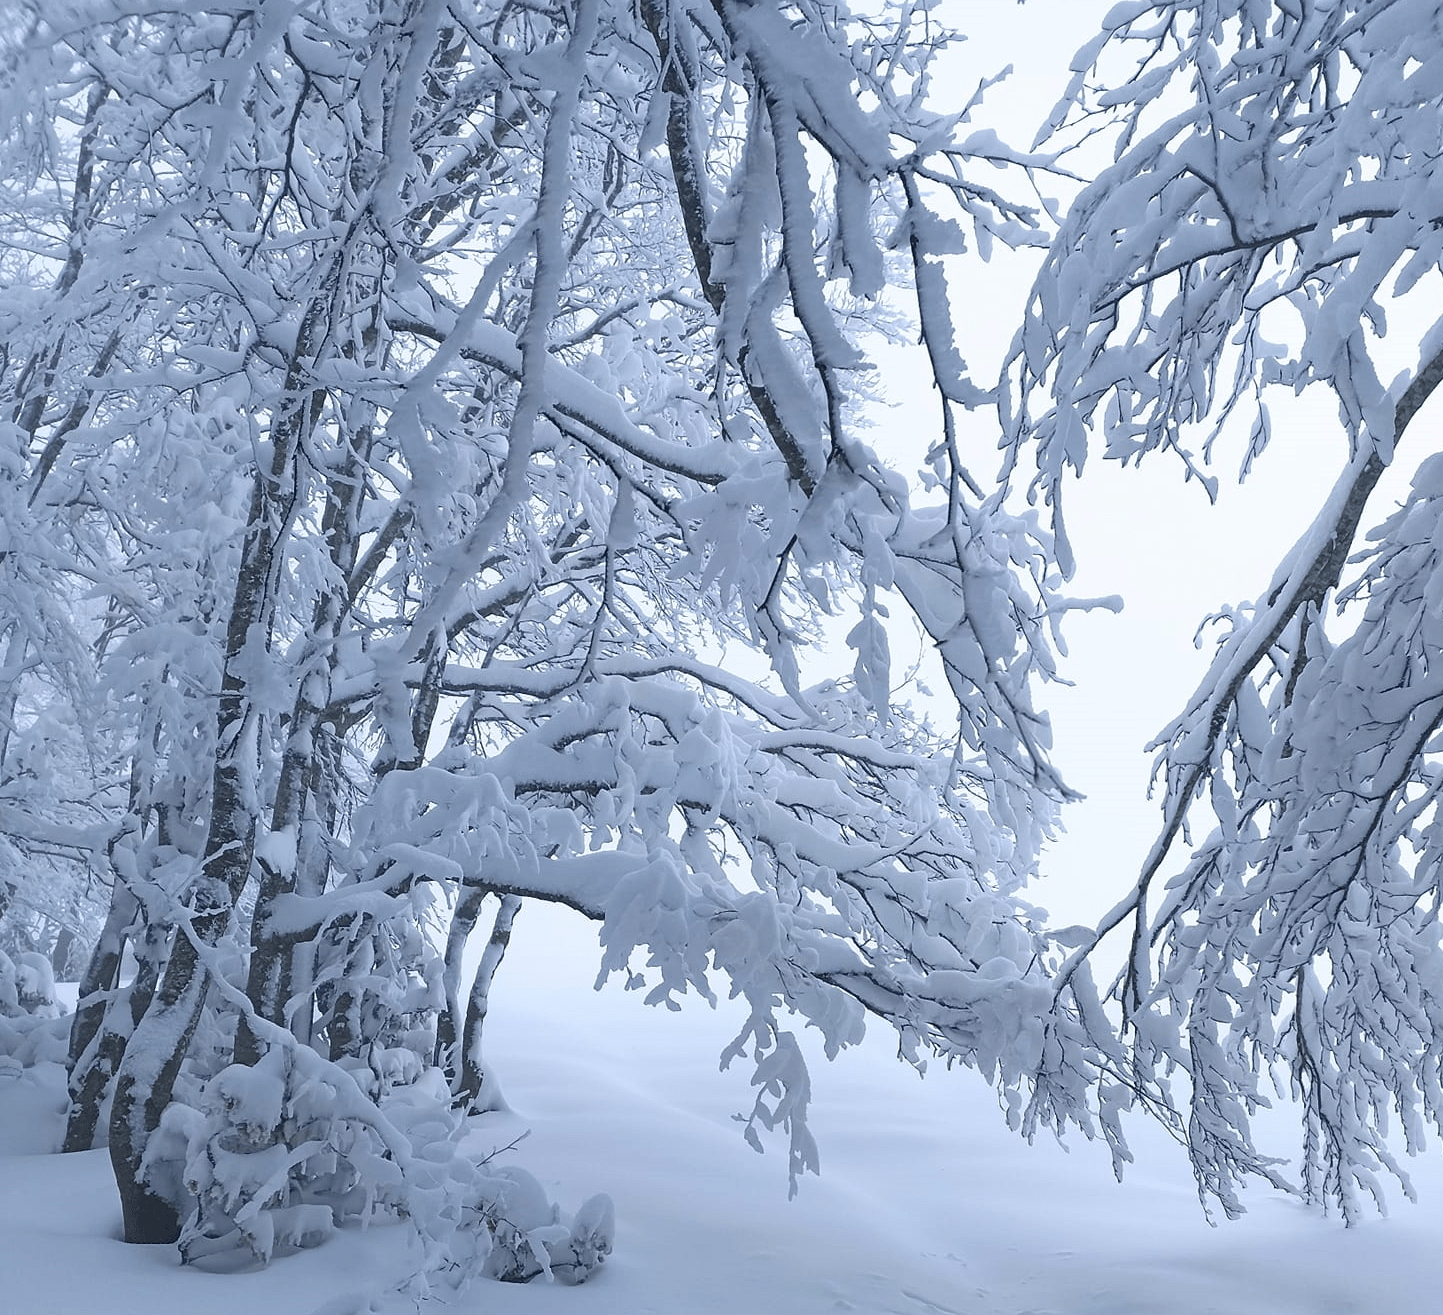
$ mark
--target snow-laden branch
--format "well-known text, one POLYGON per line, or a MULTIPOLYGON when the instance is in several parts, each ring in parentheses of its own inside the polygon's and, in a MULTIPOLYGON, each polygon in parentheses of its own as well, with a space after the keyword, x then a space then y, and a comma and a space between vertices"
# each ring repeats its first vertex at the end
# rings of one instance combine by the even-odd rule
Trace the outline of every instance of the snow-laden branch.
POLYGON ((1265 390, 1322 382, 1333 390, 1351 454, 1330 494, 1253 604, 1230 613, 1209 667, 1185 709, 1155 740, 1162 820, 1135 884, 1089 935, 1072 938, 1053 990, 1085 1014, 1072 988, 1110 931, 1128 929, 1131 949, 1117 986, 1134 1088, 1167 1099, 1170 1070, 1186 1073, 1186 1130, 1200 1191, 1236 1212, 1238 1183, 1249 1174, 1275 1175, 1253 1146, 1250 1124, 1271 1080, 1289 1083, 1304 1124, 1303 1187, 1313 1197, 1336 1200, 1351 1222, 1385 1170, 1406 1181, 1386 1139, 1390 1117, 1400 1118, 1410 1149, 1429 1120, 1439 1127, 1436 841, 1439 637, 1429 617, 1437 480, 1431 456, 1420 465, 1409 500, 1359 552, 1360 529, 1384 470, 1413 444, 1423 409, 1443 381, 1437 325, 1418 337, 1414 365, 1385 386, 1377 358, 1443 261, 1439 136, 1438 34, 1430 5, 1400 3, 1323 6, 1223 4, 1207 19, 1191 5, 1142 3, 1115 8, 1100 39, 1079 56, 1073 88, 1049 125, 1056 132, 1114 115, 1122 128, 1115 162, 1077 197, 1039 277, 1008 362, 1015 458, 1033 443, 1040 489, 1060 522, 1064 472, 1082 468, 1098 430, 1108 456, 1130 461, 1163 446, 1183 458, 1185 475, 1211 478, 1186 446, 1188 429, 1257 404, 1247 465, 1269 438, 1265 390), (1094 102, 1088 79, 1120 51, 1142 55, 1128 85, 1094 102))

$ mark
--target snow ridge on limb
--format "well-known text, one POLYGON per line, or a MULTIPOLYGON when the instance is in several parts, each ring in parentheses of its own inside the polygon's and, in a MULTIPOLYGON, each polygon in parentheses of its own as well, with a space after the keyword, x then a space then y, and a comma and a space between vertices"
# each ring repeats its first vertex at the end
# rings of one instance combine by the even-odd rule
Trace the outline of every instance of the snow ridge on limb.
POLYGON ((1129 1037, 1131 1086, 1168 1106, 1170 1070, 1187 1075, 1175 1126, 1191 1148, 1200 1191, 1236 1214, 1241 1180, 1278 1172, 1253 1146, 1251 1120, 1273 1082, 1296 1098, 1304 1130, 1302 1188, 1354 1220, 1386 1171, 1408 1183, 1385 1138, 1396 1115, 1411 1150, 1440 1118, 1436 1031, 1435 797, 1438 638, 1423 613, 1435 564, 1420 542, 1434 507, 1433 460, 1420 466, 1408 504, 1374 532, 1352 584, 1343 579, 1372 492, 1443 376, 1437 328, 1420 337, 1413 366, 1385 387, 1378 364, 1383 336, 1443 260, 1438 27, 1433 5, 1402 3, 1297 6, 1227 3, 1119 5, 1073 66, 1077 76, 1049 131, 1113 115, 1119 129, 1115 162, 1078 196, 1038 280, 1008 362, 1013 458, 1033 443, 1039 491, 1060 523, 1063 475, 1084 465, 1095 428, 1105 435, 1104 455, 1127 462, 1164 448, 1182 459, 1185 477, 1203 477, 1213 437, 1231 414, 1257 408, 1245 469, 1270 438, 1265 390, 1322 383, 1334 394, 1351 455, 1333 491, 1254 605, 1227 615, 1212 664, 1186 709, 1155 741, 1163 820, 1134 889, 1072 950, 1056 981, 1065 1001, 1100 940, 1117 927, 1129 929, 1131 950, 1114 992, 1129 1037), (1087 87, 1112 55, 1142 55, 1135 77, 1097 99, 1087 87), (1185 446, 1189 426, 1214 424, 1199 458, 1185 446), (1207 812, 1216 823, 1200 843, 1189 838, 1207 812))

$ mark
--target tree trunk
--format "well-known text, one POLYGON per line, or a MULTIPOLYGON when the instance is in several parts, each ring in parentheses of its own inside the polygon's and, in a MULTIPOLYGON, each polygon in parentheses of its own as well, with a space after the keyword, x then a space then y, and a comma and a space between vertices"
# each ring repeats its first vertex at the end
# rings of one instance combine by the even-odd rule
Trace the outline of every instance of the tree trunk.
MULTIPOLYGON (((239 661, 253 634, 267 635, 274 604, 271 571, 279 528, 272 524, 267 478, 257 472, 236 592, 227 629, 226 658, 219 705, 210 819, 202 869, 188 905, 190 928, 178 925, 171 953, 151 1007, 137 1025, 117 1075, 110 1122, 110 1152, 124 1217, 124 1240, 139 1243, 171 1242, 178 1236, 181 1222, 177 1204, 161 1199, 141 1178, 144 1148, 171 1099, 175 1080, 200 1018, 207 982, 198 947, 214 948, 229 927, 233 911, 251 871, 256 821, 250 805, 249 777, 260 718, 250 701, 239 661)), ((272 480, 292 462, 277 444, 272 480)))
MULTIPOLYGON (((271 932, 269 914, 277 897, 300 890, 319 895, 326 885, 324 846, 303 844, 319 821, 332 834, 335 820, 335 782, 328 779, 322 744, 325 711, 330 701, 336 655, 334 645, 351 604, 340 584, 351 579, 359 553, 359 518, 366 487, 364 473, 373 438, 373 409, 368 406, 364 418, 350 417, 352 439, 343 464, 330 481, 321 524, 336 583, 317 600, 310 625, 315 647, 308 670, 301 673, 272 810, 271 831, 292 837, 291 853, 261 863, 262 879, 252 922, 252 949, 246 992, 258 1016, 285 1028, 291 1024, 286 1016, 295 981, 297 946, 295 937, 271 932), (326 817, 319 818, 316 807, 319 795, 326 817), (312 861, 322 869, 314 874, 305 869, 312 861)), ((243 1016, 236 1033, 235 1061, 253 1065, 264 1050, 243 1016)), ((299 1029, 308 1040, 313 1030, 313 1006, 309 1006, 299 1029)), ((312 424, 319 410, 313 398, 312 424)), ((377 334, 373 323, 369 336, 373 343, 377 334)))
POLYGON ((506 1108, 498 1084, 486 1067, 482 1049, 484 1025, 489 1003, 489 992, 496 973, 508 947, 515 918, 522 901, 517 895, 502 895, 490 937, 478 965, 469 997, 461 1049, 461 1073, 455 1089, 455 1105, 476 1113, 506 1108))
POLYGON ((70 961, 77 939, 74 930, 68 926, 62 926, 58 932, 55 943, 51 950, 50 957, 53 975, 59 981, 70 981, 68 974, 70 961))
POLYGON ((462 892, 449 924, 444 959, 443 983, 446 1005, 437 1020, 437 1034, 433 1062, 444 1071, 448 1084, 454 1093, 460 1071, 459 1038, 463 1030, 463 1019, 459 997, 459 989, 464 951, 477 922, 488 891, 485 887, 467 886, 462 892))
POLYGON ((70 1103, 62 1151, 69 1153, 93 1148, 101 1105, 131 1029, 105 1026, 115 1010, 129 1007, 129 1000, 112 995, 118 986, 128 929, 138 912, 138 902, 118 878, 113 887, 107 918, 79 986, 77 1009, 72 1019, 68 1057, 70 1103))
MULTIPOLYGON (((178 1238, 182 1222, 181 1204, 159 1194, 142 1176, 141 1164, 147 1142, 158 1127, 200 1018, 206 990, 206 976, 191 938, 181 931, 173 948, 158 992, 127 1045, 117 1078, 110 1119, 109 1142, 110 1158, 122 1206, 124 1241, 143 1244, 172 1243, 178 1238)), ((228 910, 213 909, 201 916, 211 923, 228 920, 228 910)))

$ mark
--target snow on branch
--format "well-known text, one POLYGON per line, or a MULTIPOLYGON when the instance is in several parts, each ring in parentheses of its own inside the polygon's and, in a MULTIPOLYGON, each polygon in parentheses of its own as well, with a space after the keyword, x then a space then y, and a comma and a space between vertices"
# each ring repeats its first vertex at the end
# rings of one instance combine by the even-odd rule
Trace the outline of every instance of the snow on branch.
POLYGON ((1270 437, 1266 390, 1323 384, 1332 391, 1351 453, 1330 495, 1254 603, 1223 614, 1215 656, 1187 707, 1155 740, 1162 820, 1135 885, 1089 935, 1073 938, 1053 988, 1081 1018, 1092 987, 1082 976, 1108 933, 1125 928, 1131 948, 1112 994, 1124 1020, 1131 1089, 1171 1109, 1191 1152, 1201 1193, 1238 1212, 1237 1186, 1250 1174, 1281 1181, 1251 1137, 1253 1115, 1279 1093, 1294 1099, 1303 1127, 1303 1191, 1355 1218, 1386 1172, 1407 1183, 1387 1138, 1395 1117, 1411 1150, 1439 1120, 1436 836, 1439 638, 1428 615, 1437 481, 1432 456, 1419 465, 1410 499, 1359 545, 1372 494, 1443 378, 1434 307, 1391 383, 1380 361, 1443 261, 1443 191, 1439 178, 1439 35, 1431 4, 1294 6, 1236 2, 1218 6, 1146 2, 1116 7, 1076 62, 1073 86, 1048 125, 1055 143, 1110 118, 1118 127, 1115 160, 1079 193, 1044 264, 1010 353, 1005 391, 1014 461, 1036 457, 1034 491, 1049 502, 1060 530, 1065 473, 1082 469, 1100 434, 1104 456, 1127 462, 1164 448, 1181 458, 1185 478, 1204 478, 1214 436, 1231 415, 1255 412, 1244 470, 1270 437), (1116 59, 1133 59, 1126 83, 1095 94, 1116 59), (1199 456, 1187 444, 1204 424, 1214 426, 1199 456))

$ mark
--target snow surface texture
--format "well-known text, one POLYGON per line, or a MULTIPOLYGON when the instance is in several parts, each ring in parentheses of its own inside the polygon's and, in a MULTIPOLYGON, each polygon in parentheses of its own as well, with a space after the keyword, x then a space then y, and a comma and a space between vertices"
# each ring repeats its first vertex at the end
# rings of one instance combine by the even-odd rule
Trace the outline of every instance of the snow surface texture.
MULTIPOLYGON (((924 1080, 894 1058, 892 1039, 879 1028, 859 1050, 813 1068, 822 1177, 804 1179, 798 1199, 787 1202, 786 1146, 774 1139, 762 1157, 748 1151, 731 1116, 752 1103, 741 1066, 718 1075, 715 1059, 736 1028, 724 1011, 649 1009, 619 988, 590 993, 598 953, 594 931, 562 910, 526 909, 527 915, 496 985, 488 1041, 513 1110, 481 1124, 498 1146, 531 1129, 509 1160, 531 1171, 567 1209, 600 1190, 617 1202, 617 1251, 587 1286, 478 1284, 453 1307, 504 1315, 834 1315, 1378 1315, 1435 1309, 1437 1241, 1443 1228, 1443 1167, 1412 1165, 1422 1204, 1394 1200, 1394 1215, 1349 1230, 1287 1199, 1254 1189, 1243 1221, 1210 1228, 1199 1209, 1184 1156, 1163 1137, 1134 1124, 1137 1165, 1118 1186, 1103 1148, 1075 1141, 1069 1154, 1048 1141, 1030 1148, 1006 1130, 989 1089, 972 1074, 935 1068, 924 1080)), ((411 1263, 403 1228, 346 1229, 317 1250, 277 1259, 267 1268, 225 1275, 180 1268, 174 1247, 130 1248, 119 1242, 120 1215, 105 1150, 70 1156, 34 1154, 58 1142, 63 1099, 59 1067, 42 1066, 23 1077, 0 1071, 0 1309, 18 1315, 148 1315, 199 1310, 209 1315, 400 1315, 414 1307, 392 1291, 411 1263)))

